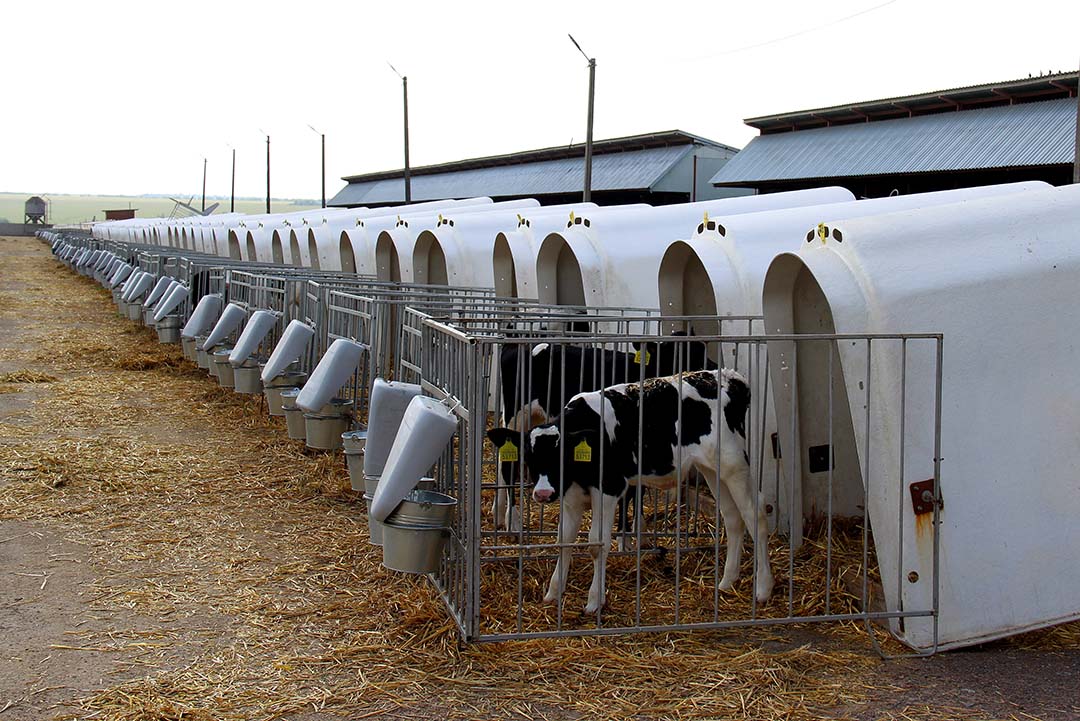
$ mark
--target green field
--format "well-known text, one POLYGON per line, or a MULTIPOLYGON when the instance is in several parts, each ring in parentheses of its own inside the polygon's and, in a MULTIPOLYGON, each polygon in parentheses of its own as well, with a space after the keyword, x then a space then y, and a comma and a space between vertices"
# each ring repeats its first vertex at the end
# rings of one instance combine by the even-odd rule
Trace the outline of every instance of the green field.
MULTIPOLYGON (((175 204, 167 198, 136 196, 43 195, 50 203, 49 222, 59 225, 104 220, 103 209, 137 208, 137 217, 155 217, 170 216, 175 204)), ((5 219, 9 222, 20 223, 24 218, 24 203, 34 193, 0 193, 0 221, 5 219)), ((274 199, 272 203, 272 212, 288 212, 320 207, 318 202, 274 199)), ((253 199, 237 199, 235 211, 253 214, 265 212, 265 200, 253 199)), ((220 200, 207 198, 207 206, 215 202, 221 203, 215 213, 229 212, 229 199, 220 200)), ((197 207, 201 200, 197 198, 192 204, 197 207)))

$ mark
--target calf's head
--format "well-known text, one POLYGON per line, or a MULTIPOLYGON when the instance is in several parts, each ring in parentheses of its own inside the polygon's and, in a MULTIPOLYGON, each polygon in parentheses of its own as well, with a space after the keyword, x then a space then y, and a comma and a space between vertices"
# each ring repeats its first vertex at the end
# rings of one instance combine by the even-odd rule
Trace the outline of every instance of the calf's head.
POLYGON ((599 466, 599 437, 595 429, 574 431, 566 434, 567 442, 563 443, 563 435, 559 427, 559 421, 533 427, 525 435, 524 446, 518 456, 517 445, 521 435, 520 431, 498 428, 488 431, 487 436, 500 452, 499 460, 501 477, 515 483, 521 482, 522 467, 532 483, 532 498, 537 503, 549 503, 558 501, 570 479, 577 479, 586 486, 595 482, 599 466))
POLYGON ((561 493, 561 470, 560 465, 561 435, 558 423, 549 423, 533 427, 526 438, 525 460, 529 475, 534 484, 532 491, 533 499, 538 502, 545 503, 557 500, 561 493))
POLYGON ((505 428, 495 428, 488 431, 486 435, 495 447, 499 482, 504 485, 518 485, 521 481, 521 471, 524 460, 520 451, 522 431, 505 428))

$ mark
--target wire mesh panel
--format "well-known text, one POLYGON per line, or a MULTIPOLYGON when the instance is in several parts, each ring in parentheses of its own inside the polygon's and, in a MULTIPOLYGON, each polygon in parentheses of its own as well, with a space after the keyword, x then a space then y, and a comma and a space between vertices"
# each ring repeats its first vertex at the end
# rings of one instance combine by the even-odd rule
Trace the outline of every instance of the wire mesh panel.
POLYGON ((904 588, 917 583, 938 585, 936 546, 939 500, 941 336, 933 334, 772 336, 727 330, 708 336, 541 334, 527 337, 475 332, 423 318, 419 365, 424 391, 453 405, 463 424, 437 467, 439 488, 460 499, 449 550, 434 580, 465 639, 504 640, 543 636, 587 635, 818 621, 901 624, 913 617, 936 617, 936 604, 905 602, 904 588), (560 394, 549 417, 518 416, 525 423, 498 437, 516 441, 504 448, 484 439, 488 431, 514 415, 499 411, 488 392, 492 372, 514 376, 503 387, 521 389, 522 408, 536 401, 536 388, 577 390, 588 356, 585 370, 602 376, 566 410, 560 394), (904 558, 918 540, 932 556, 932 574, 907 574, 904 558), (906 490, 910 475, 932 469, 923 506, 914 505, 906 490), (499 490, 510 493, 518 510, 516 524, 506 524, 494 507, 499 490), (933 378, 909 378, 907 368, 917 353, 935 360, 933 378), (888 448, 896 468, 882 469, 870 463, 870 448, 888 448), (535 442, 545 436, 569 439, 553 453, 535 442), (534 377, 543 364, 506 358, 541 359, 547 353, 550 380, 534 377), (750 535, 749 554, 735 555, 733 539, 750 535), (920 523, 930 530, 919 540, 904 536, 920 523), (729 370, 717 370, 711 358, 727 358, 729 370), (914 457, 928 446, 935 449, 934 458, 914 457), (915 434, 936 443, 912 444, 915 434), (580 454, 577 439, 592 440, 580 454), (568 575, 549 579, 560 565, 568 575), (544 462, 551 476, 536 477, 544 462))

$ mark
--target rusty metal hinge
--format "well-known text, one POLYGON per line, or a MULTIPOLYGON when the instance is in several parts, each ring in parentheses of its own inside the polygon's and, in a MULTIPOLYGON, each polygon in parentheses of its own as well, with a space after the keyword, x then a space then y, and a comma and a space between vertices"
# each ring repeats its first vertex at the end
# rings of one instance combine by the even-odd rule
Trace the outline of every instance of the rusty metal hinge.
POLYGON ((933 478, 922 481, 911 483, 909 489, 911 495, 913 510, 916 516, 933 512, 936 500, 939 508, 943 508, 943 500, 938 497, 935 491, 935 482, 933 478))

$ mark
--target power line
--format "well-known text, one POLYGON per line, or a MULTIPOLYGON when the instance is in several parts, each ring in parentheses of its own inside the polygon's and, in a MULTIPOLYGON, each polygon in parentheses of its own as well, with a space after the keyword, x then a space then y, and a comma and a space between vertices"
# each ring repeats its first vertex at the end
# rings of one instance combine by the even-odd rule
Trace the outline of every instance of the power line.
POLYGON ((814 27, 804 29, 793 33, 750 45, 742 46, 704 55, 679 59, 684 62, 702 60, 730 55, 776 44, 808 34, 820 31, 876 11, 898 2, 898 0, 889 0, 885 2, 843 17, 814 27))

